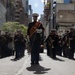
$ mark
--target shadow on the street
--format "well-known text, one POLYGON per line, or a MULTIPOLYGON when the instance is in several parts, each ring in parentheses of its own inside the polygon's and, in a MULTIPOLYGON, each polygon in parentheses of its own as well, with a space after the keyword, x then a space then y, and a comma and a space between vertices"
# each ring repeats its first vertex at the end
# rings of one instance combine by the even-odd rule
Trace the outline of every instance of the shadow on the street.
POLYGON ((17 61, 21 59, 19 59, 11 59, 11 61, 17 61))
POLYGON ((66 61, 59 58, 55 57, 57 58, 51 58, 54 60, 65 62, 63 61, 66 61))
POLYGON ((48 70, 52 70, 50 68, 46 68, 41 66, 42 65, 32 65, 32 66, 25 68, 29 71, 33 71, 34 74, 43 74, 47 73, 48 70))
POLYGON ((14 58, 10 60, 12 61, 17 61, 23 58, 24 57, 19 57, 21 58, 14 58))
POLYGON ((71 58, 68 59, 75 61, 75 58, 71 59, 71 58))

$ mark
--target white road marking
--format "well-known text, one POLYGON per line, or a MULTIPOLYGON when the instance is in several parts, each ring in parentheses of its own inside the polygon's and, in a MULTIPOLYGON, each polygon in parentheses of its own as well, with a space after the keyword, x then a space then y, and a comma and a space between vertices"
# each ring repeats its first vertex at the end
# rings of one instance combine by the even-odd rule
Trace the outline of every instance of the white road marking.
POLYGON ((26 65, 29 59, 30 55, 25 59, 24 63, 22 67, 15 75, 21 75, 24 70, 26 67, 26 65))

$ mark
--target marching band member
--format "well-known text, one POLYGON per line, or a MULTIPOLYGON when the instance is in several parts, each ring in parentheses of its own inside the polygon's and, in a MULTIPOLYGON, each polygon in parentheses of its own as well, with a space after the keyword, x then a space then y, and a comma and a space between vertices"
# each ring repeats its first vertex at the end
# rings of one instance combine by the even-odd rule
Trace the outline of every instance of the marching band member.
POLYGON ((40 47, 44 46, 41 44, 43 34, 42 34, 44 31, 44 29, 41 23, 37 21, 37 19, 39 15, 36 13, 34 13, 33 16, 33 22, 29 23, 28 29, 27 32, 27 37, 30 43, 31 49, 31 65, 35 64, 39 64, 39 53, 40 47))

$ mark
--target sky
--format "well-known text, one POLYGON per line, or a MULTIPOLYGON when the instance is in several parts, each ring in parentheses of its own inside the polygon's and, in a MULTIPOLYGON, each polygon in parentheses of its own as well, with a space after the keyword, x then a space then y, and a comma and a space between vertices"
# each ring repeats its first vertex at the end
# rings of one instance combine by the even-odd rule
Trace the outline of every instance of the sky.
POLYGON ((33 13, 37 13, 40 14, 38 15, 43 14, 44 9, 44 5, 43 1, 45 0, 29 0, 29 4, 32 5, 33 13))
MULTIPOLYGON (((29 0, 29 4, 32 5, 33 13, 37 13, 40 14, 38 15, 43 14, 44 8, 44 0, 33 0, 29 0)), ((55 1, 57 0, 53 0, 55 1)), ((46 1, 48 0, 45 0, 46 1)), ((39 17, 40 17, 40 16, 39 15, 39 17)))

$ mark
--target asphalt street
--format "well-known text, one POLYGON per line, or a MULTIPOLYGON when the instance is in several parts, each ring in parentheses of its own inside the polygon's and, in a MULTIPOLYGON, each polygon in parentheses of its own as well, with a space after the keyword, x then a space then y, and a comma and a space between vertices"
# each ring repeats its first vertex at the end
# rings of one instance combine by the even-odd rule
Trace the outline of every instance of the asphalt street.
POLYGON ((52 59, 48 56, 46 54, 46 49, 45 52, 40 54, 40 63, 39 61, 40 64, 39 65, 35 65, 31 66, 30 62, 31 64, 30 59, 30 55, 26 54, 28 53, 26 52, 24 57, 16 61, 11 60, 15 57, 13 56, 8 57, 1 59, 0 60, 0 75, 75 75, 75 60, 73 60, 66 58, 58 56, 57 55, 57 59, 52 59))

